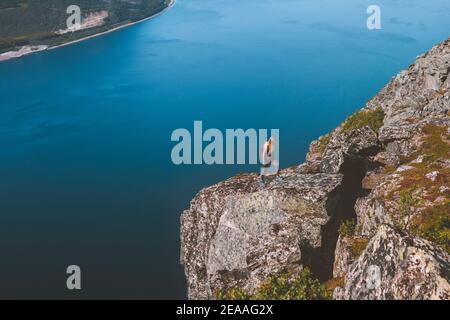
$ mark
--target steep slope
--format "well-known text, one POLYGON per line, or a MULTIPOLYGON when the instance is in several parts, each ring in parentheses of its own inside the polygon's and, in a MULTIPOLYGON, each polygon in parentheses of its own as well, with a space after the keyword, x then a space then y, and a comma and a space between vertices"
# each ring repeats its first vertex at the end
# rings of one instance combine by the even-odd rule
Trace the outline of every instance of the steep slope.
POLYGON ((450 38, 416 59, 415 64, 399 74, 361 110, 350 117, 331 133, 312 143, 305 163, 297 167, 284 170, 269 183, 262 183, 256 175, 242 175, 202 190, 181 217, 181 261, 184 266, 188 284, 188 296, 192 299, 214 298, 217 292, 237 287, 253 294, 270 275, 288 273, 295 277, 306 265, 320 281, 334 283, 334 299, 449 299, 450 291, 450 200, 450 92, 450 38))

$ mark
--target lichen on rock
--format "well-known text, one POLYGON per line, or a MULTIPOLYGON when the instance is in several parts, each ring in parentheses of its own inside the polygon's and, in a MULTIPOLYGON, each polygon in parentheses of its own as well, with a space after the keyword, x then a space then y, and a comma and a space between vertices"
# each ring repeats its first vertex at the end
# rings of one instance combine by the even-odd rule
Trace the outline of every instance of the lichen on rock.
POLYGON ((250 292, 254 291, 259 285, 271 275, 281 272, 299 273, 302 269, 302 247, 307 248, 314 257, 307 257, 332 266, 332 260, 327 261, 335 248, 329 248, 322 235, 323 229, 329 228, 330 223, 334 223, 332 213, 339 212, 339 191, 343 177, 339 174, 303 174, 295 170, 285 170, 270 182, 265 183, 256 175, 242 175, 201 191, 191 203, 191 208, 182 214, 182 259, 188 281, 189 297, 194 299, 205 298, 213 298, 215 290, 222 290, 234 287, 240 287, 250 292))
POLYGON ((250 294, 272 275, 289 273, 296 275, 307 265, 314 276, 335 286, 334 295, 336 299, 449 299, 450 197, 450 38, 420 57, 406 70, 401 72, 359 111, 330 133, 311 143, 306 162, 297 167, 284 170, 275 178, 264 184, 256 174, 240 175, 200 191, 181 218, 181 261, 184 266, 188 285, 188 296, 192 299, 214 298, 214 291, 240 287, 250 294), (350 218, 356 221, 354 233, 338 236, 338 227, 350 218))
POLYGON ((426 240, 401 233, 386 225, 381 225, 362 255, 350 267, 347 272, 345 286, 335 290, 334 299, 412 299, 441 299, 446 300, 450 299, 450 256, 445 252, 437 248, 426 240))

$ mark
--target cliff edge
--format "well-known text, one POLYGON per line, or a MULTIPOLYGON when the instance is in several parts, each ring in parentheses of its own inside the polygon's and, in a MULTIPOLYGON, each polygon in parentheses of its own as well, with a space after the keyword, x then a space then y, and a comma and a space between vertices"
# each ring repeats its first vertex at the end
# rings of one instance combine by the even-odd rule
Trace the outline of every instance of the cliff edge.
POLYGON ((327 135, 311 143, 306 162, 296 167, 282 170, 278 176, 265 183, 255 174, 240 175, 202 190, 192 201, 190 208, 181 215, 181 261, 185 271, 190 299, 215 299, 219 292, 237 288, 251 294, 256 293, 269 277, 279 274, 299 275, 306 266, 318 280, 325 283, 335 299, 450 299, 450 92, 450 38, 418 57, 415 63, 392 79, 364 108, 351 116, 340 126, 327 135))

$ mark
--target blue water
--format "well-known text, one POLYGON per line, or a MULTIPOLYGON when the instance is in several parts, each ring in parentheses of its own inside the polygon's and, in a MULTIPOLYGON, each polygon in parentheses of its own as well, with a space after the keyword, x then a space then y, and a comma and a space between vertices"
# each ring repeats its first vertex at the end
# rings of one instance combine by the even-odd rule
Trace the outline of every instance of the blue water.
POLYGON ((376 0, 382 10, 382 31, 369 31, 366 27, 366 8, 373 0, 178 0, 175 7, 155 19, 105 36, 67 47, 0 64, 0 298, 185 298, 184 278, 179 262, 179 217, 191 199, 201 188, 243 171, 258 171, 257 167, 233 166, 174 166, 170 159, 171 148, 170 135, 175 128, 192 128, 194 120, 202 120, 205 128, 280 128, 281 167, 302 163, 310 141, 333 128, 376 93, 395 74, 409 65, 417 56, 450 35, 450 2, 446 0, 376 0), (82 291, 70 292, 65 287, 67 265, 78 264, 82 270, 82 291))

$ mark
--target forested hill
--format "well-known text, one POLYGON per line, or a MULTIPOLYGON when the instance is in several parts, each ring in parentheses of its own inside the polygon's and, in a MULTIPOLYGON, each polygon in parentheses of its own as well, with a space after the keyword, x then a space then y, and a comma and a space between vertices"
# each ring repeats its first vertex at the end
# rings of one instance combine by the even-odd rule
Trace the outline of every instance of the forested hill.
POLYGON ((51 46, 60 44, 98 33, 127 23, 139 20, 152 15, 164 9, 169 4, 170 0, 0 0, 0 53, 12 50, 28 45, 47 45, 51 46), (101 14, 107 17, 101 19, 101 25, 93 25, 77 31, 63 34, 57 34, 58 30, 67 29, 66 21, 69 16, 66 11, 70 5, 76 5, 80 7, 83 19, 101 14))

